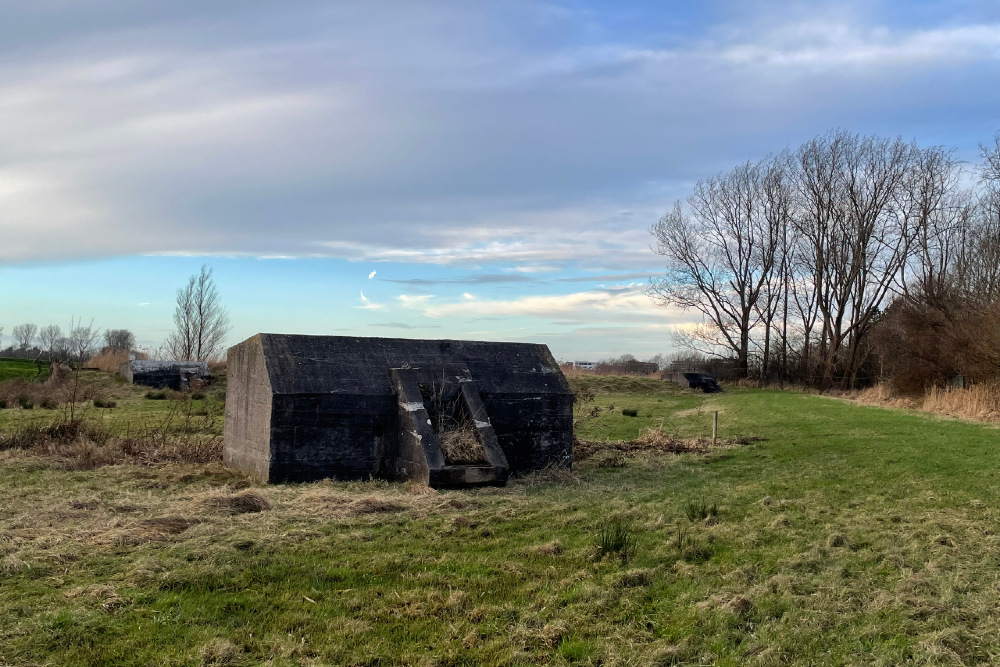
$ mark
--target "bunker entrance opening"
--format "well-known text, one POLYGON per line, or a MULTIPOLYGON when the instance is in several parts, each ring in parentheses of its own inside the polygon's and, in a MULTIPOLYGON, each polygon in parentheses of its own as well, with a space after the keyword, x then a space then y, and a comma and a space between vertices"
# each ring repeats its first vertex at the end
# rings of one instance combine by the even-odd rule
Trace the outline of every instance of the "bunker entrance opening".
POLYGON ((427 410, 433 431, 438 440, 446 465, 488 465, 489 461, 477 430, 476 425, 459 384, 446 382, 442 379, 431 383, 419 383, 420 392, 427 410))
POLYGON ((422 368, 407 368, 393 369, 392 373, 400 407, 398 442, 399 446, 398 460, 425 466, 432 486, 460 486, 505 483, 510 466, 499 444, 474 379, 466 367, 451 365, 441 365, 422 368))

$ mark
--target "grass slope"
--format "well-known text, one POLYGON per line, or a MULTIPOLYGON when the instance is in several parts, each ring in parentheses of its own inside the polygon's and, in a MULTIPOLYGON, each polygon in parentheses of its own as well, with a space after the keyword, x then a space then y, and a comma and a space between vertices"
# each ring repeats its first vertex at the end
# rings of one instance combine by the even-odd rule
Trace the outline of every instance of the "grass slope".
POLYGON ((578 408, 578 436, 591 440, 628 438, 656 423, 684 438, 709 435, 712 411, 719 410, 721 437, 757 436, 763 441, 701 455, 640 454, 621 462, 596 455, 576 466, 574 475, 536 475, 499 488, 439 492, 378 482, 260 486, 218 466, 110 466, 88 471, 64 470, 57 461, 9 450, 0 457, 0 664, 33 665, 217 664, 322 665, 673 665, 815 665, 980 664, 1000 660, 998 485, 1000 431, 974 424, 856 405, 809 395, 745 390, 707 397, 653 382, 585 378, 596 397, 578 408), (611 526, 635 543, 630 554, 601 556, 598 545, 611 526), (273 509, 239 513, 247 490, 266 497, 273 509), (718 514, 691 522, 691 508, 714 506, 718 514), (638 417, 624 417, 621 407, 636 408, 638 417))
MULTIPOLYGON (((39 370, 38 365, 31 360, 0 358, 0 382, 11 379, 18 378, 32 379, 38 376, 39 370)), ((41 362, 43 376, 48 373, 49 363, 46 361, 41 362)))

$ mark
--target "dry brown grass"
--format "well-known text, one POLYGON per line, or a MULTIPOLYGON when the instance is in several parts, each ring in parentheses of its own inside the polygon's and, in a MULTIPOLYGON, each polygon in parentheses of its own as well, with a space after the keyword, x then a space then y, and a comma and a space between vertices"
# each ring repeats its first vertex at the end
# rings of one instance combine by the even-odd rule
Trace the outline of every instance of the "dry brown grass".
POLYGON ((222 441, 220 437, 197 434, 170 435, 165 429, 147 428, 126 436, 116 435, 103 425, 78 420, 45 425, 30 421, 21 422, 0 437, 0 452, 11 451, 39 456, 56 468, 74 470, 89 470, 108 465, 131 464, 148 466, 166 463, 208 463, 221 461, 222 441))
POLYGON ((987 421, 1000 421, 1000 384, 978 384, 964 389, 952 388, 944 389, 936 387, 930 389, 923 398, 921 409, 933 412, 987 421))
POLYGON ((130 360, 130 352, 125 350, 106 350, 92 357, 87 361, 86 365, 91 368, 96 368, 103 371, 113 373, 118 373, 120 366, 130 360))
POLYGON ((210 498, 207 504, 226 513, 235 515, 239 514, 256 513, 271 510, 273 506, 269 500, 260 491, 248 490, 235 495, 226 495, 210 498))
MULTIPOLYGON (((643 430, 638 438, 632 441, 600 442, 578 441, 574 443, 574 459, 579 460, 584 460, 600 453, 608 453, 619 458, 644 452, 659 453, 707 453, 711 448, 711 441, 703 438, 694 438, 684 439, 678 438, 658 427, 650 427, 643 430)), ((719 441, 719 446, 731 446, 746 443, 733 441, 719 441)))
POLYGON ((922 396, 916 397, 901 395, 889 385, 882 384, 863 390, 846 394, 845 397, 863 405, 919 410, 956 417, 984 421, 1000 421, 1000 384, 985 383, 963 388, 950 388, 932 387, 922 396))
POLYGON ((464 423, 445 429, 437 435, 446 463, 453 465, 462 465, 487 463, 485 450, 480 442, 475 427, 469 423, 464 423))

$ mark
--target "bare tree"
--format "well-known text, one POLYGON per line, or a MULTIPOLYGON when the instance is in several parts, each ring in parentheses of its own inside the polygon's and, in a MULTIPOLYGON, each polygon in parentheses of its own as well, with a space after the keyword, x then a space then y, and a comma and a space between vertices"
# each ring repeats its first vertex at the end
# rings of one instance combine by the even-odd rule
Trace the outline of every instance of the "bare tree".
POLYGON ((720 345, 736 356, 742 376, 748 375, 751 331, 761 322, 760 301, 773 273, 782 235, 775 228, 776 212, 770 210, 765 185, 768 175, 768 165, 746 163, 729 172, 698 183, 688 202, 691 212, 686 214, 679 203, 650 229, 656 241, 654 251, 667 259, 667 270, 664 277, 652 280, 647 291, 658 302, 701 312, 708 326, 699 330, 707 335, 708 345, 720 345))
POLYGON ((38 328, 36 324, 26 323, 15 326, 12 331, 12 335, 19 350, 24 351, 32 347, 38 328))
POLYGON ((76 364, 72 365, 73 371, 71 381, 62 386, 65 405, 65 417, 74 422, 81 393, 82 378, 81 373, 84 361, 90 357, 94 350, 95 343, 99 337, 99 330, 94 328, 92 319, 88 325, 83 325, 83 319, 71 318, 68 337, 59 341, 66 346, 70 357, 76 357, 76 364))
POLYGON ((71 319, 71 323, 69 335, 69 344, 71 352, 81 366, 94 352, 95 343, 99 337, 99 330, 93 327, 93 319, 88 325, 84 326, 81 318, 78 322, 71 319))
POLYGON ((222 305, 212 275, 212 270, 206 266, 202 266, 200 273, 190 277, 187 285, 177 291, 176 304, 174 318, 175 330, 167 340, 165 346, 174 359, 183 360, 205 361, 216 357, 221 351, 226 336, 230 329, 228 312, 222 305))
POLYGON ((893 286, 897 283, 907 259, 914 232, 910 219, 899 211, 906 180, 911 173, 915 147, 902 141, 860 136, 844 132, 835 132, 808 142, 799 151, 800 195, 804 206, 796 224, 809 249, 801 257, 811 277, 821 319, 820 343, 823 360, 822 387, 830 386, 840 363, 847 384, 855 384, 862 343, 893 286))
POLYGON ((51 360, 62 336, 62 332, 59 326, 55 325, 48 325, 41 328, 38 335, 39 344, 40 348, 46 352, 51 360))
POLYGON ((131 351, 135 346, 135 336, 129 329, 109 329, 104 332, 105 347, 118 351, 131 351))

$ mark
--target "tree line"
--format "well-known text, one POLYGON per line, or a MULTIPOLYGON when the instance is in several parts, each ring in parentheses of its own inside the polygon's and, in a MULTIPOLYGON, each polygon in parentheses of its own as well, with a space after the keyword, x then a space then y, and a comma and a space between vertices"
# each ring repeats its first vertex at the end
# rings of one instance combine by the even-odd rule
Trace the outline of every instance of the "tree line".
MULTIPOLYGON (((177 291, 173 318, 174 329, 158 350, 146 351, 148 355, 166 359, 189 361, 207 361, 216 359, 223 351, 226 337, 231 327, 228 312, 223 305, 210 268, 204 265, 198 274, 191 275, 186 284, 177 291)), ((108 329, 102 332, 94 326, 93 321, 86 325, 73 318, 65 335, 60 326, 52 324, 39 328, 35 323, 25 323, 14 326, 11 330, 12 345, 5 352, 26 357, 80 361, 84 361, 99 353, 127 353, 137 350, 136 336, 128 329, 108 329)))
POLYGON ((833 130, 802 145, 699 181, 685 202, 679 202, 651 227, 655 252, 666 260, 666 273, 652 280, 647 291, 657 302, 701 313, 703 322, 679 333, 680 345, 697 353, 731 360, 735 375, 769 381, 802 381, 824 387, 854 387, 877 378, 928 366, 932 369, 909 378, 913 382, 932 382, 957 372, 996 373, 999 342, 994 318, 1000 298, 1000 133, 981 147, 980 164, 964 165, 951 148, 833 130), (981 336, 975 352, 936 356, 933 348, 955 346, 981 336), (912 358, 913 350, 900 350, 902 340, 913 343, 935 362, 912 358))

